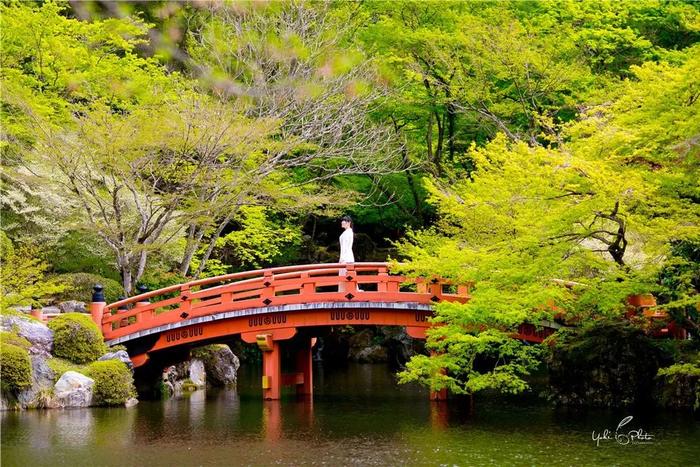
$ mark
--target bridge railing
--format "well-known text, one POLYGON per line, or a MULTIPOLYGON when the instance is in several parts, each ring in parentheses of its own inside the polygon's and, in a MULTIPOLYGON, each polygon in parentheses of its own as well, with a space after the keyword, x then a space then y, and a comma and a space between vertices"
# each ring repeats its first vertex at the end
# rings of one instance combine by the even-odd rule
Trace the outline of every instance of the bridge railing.
POLYGON ((304 303, 339 302, 413 302, 427 304, 444 300, 466 302, 469 298, 469 285, 458 285, 443 279, 413 279, 391 274, 387 263, 336 263, 279 267, 231 274, 198 280, 149 292, 110 304, 105 306, 102 321, 102 329, 105 339, 112 339, 154 327, 217 313, 247 309, 304 303))

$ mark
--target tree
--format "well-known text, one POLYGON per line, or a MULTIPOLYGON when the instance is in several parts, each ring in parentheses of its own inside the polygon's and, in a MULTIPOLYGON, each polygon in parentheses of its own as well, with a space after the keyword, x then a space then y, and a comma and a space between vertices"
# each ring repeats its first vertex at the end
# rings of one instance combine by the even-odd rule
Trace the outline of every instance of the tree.
MULTIPOLYGON (((434 183, 432 201, 438 207, 440 218, 435 228, 415 233, 401 248, 411 262, 405 269, 419 275, 438 275, 475 283, 472 299, 466 304, 439 304, 435 322, 442 325, 429 335, 430 347, 446 352, 437 360, 446 368, 462 365, 467 354, 473 363, 475 353, 494 353, 491 334, 478 333, 482 326, 508 333, 521 323, 551 319, 555 307, 566 312, 569 318, 593 319, 601 316, 620 317, 625 310, 625 299, 629 294, 654 291, 659 273, 675 242, 695 239, 700 231, 700 212, 687 179, 698 172, 697 147, 693 141, 698 133, 698 119, 689 116, 668 135, 662 122, 698 111, 693 107, 694 85, 688 74, 696 65, 692 49, 682 65, 651 64, 635 69, 639 82, 622 82, 615 102, 593 110, 564 133, 570 142, 556 150, 511 143, 502 135, 483 148, 473 147, 467 156, 476 163, 474 172, 449 186, 434 183), (465 348, 465 333, 478 343, 465 348), (571 289, 558 285, 563 281, 576 285, 571 289)), ((463 373, 443 375, 426 369, 428 364, 422 359, 407 367, 404 379, 419 379, 438 389, 443 386, 469 388, 463 373)), ((527 365, 513 364, 525 357, 516 353, 489 372, 493 377, 507 371, 510 381, 527 372, 527 365)))

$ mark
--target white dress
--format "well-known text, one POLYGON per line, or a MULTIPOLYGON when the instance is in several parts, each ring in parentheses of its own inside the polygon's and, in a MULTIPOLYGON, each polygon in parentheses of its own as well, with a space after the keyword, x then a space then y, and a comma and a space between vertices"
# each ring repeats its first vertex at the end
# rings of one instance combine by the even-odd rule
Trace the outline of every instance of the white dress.
POLYGON ((340 243, 340 256, 339 263, 354 263, 354 257, 352 249, 353 241, 354 234, 352 228, 347 228, 341 235, 339 239, 340 243))

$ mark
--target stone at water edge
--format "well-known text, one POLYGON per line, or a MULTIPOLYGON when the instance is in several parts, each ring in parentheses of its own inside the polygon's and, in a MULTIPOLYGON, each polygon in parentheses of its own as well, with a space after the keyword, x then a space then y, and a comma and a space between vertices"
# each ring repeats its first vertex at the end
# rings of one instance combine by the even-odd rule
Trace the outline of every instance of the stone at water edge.
POLYGON ((201 388, 206 387, 206 374, 204 364, 201 360, 193 359, 190 364, 189 371, 189 378, 196 387, 201 388))
POLYGON ((80 373, 73 371, 67 371, 61 377, 54 386, 54 392, 58 406, 63 407, 88 407, 92 404, 94 380, 80 373))
POLYGON ((0 330, 11 332, 16 329, 18 335, 25 338, 30 342, 31 346, 29 350, 31 354, 44 355, 48 357, 53 348, 54 335, 52 330, 48 328, 45 324, 28 317, 12 315, 2 315, 0 318, 0 330))
POLYGON ((206 374, 203 362, 197 359, 191 359, 169 367, 164 370, 162 376, 163 384, 172 395, 177 395, 183 392, 183 388, 186 384, 188 379, 196 389, 204 389, 206 386, 206 374))
POLYGON ((127 352, 123 350, 120 350, 115 352, 109 352, 100 357, 97 361, 105 361, 114 359, 119 360, 125 363, 130 370, 133 370, 133 364, 127 352))
POLYGON ((55 397, 49 397, 50 391, 54 386, 54 379, 55 375, 54 371, 50 368, 44 355, 31 355, 32 371, 32 387, 20 392, 18 396, 18 402, 23 409, 40 407, 43 408, 51 408, 55 406, 55 397))
POLYGON ((125 408, 130 408, 135 406, 139 403, 138 399, 132 397, 132 398, 127 399, 127 400, 124 405, 125 405, 125 408))

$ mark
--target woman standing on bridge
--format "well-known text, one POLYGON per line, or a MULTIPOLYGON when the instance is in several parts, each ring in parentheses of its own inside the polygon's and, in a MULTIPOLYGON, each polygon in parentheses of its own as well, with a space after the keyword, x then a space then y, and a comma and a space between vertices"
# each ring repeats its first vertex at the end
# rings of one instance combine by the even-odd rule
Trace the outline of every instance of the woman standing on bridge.
POLYGON ((352 227, 353 227, 352 219, 348 216, 343 216, 341 219, 341 226, 344 230, 339 239, 340 243, 340 256, 339 263, 355 263, 354 256, 352 249, 354 236, 352 227))
MULTIPOLYGON (((341 226, 344 230, 339 239, 340 245, 340 256, 339 263, 354 263, 354 255, 352 249, 354 234, 352 229, 353 225, 352 219, 348 216, 343 216, 341 219, 341 226)), ((341 282, 338 289, 341 293, 345 291, 345 283, 341 282)), ((343 276, 347 275, 347 270, 342 268, 339 272, 339 276, 343 276)))

